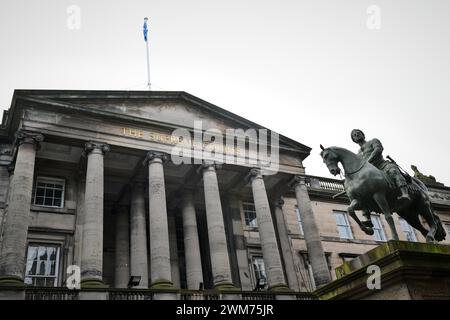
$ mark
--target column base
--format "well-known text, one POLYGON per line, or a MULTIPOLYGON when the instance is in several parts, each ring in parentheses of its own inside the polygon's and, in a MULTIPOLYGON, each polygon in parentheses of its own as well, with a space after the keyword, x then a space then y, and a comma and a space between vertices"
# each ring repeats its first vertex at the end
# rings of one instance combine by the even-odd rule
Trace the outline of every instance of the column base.
POLYGON ((150 289, 167 289, 171 290, 175 289, 175 288, 172 282, 168 280, 157 280, 151 284, 150 289))
POLYGON ((80 285, 81 285, 81 289, 101 289, 108 288, 107 284, 106 286, 103 281, 98 279, 82 279, 80 285))
POLYGON ((0 276, 0 287, 10 287, 25 288, 26 286, 22 278, 21 278, 17 276, 0 276))
POLYGON ((272 286, 269 287, 268 290, 274 292, 278 293, 279 292, 287 292, 285 293, 294 292, 293 290, 289 288, 286 284, 282 283, 278 284, 276 284, 272 286))
POLYGON ((231 283, 225 282, 227 283, 220 283, 214 286, 214 289, 223 292, 240 292, 241 290, 241 289, 235 286, 231 283))

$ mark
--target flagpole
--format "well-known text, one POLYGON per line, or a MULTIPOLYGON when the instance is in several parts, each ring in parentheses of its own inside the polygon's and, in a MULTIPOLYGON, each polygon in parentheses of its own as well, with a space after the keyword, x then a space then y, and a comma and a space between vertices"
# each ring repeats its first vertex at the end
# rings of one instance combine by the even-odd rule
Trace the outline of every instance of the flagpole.
POLYGON ((146 44, 146 48, 147 62, 147 66, 148 80, 147 87, 148 85, 148 90, 151 90, 150 73, 150 69, 149 52, 149 45, 147 40, 146 44))
POLYGON ((144 19, 144 39, 146 44, 146 48, 147 66, 147 70, 148 80, 147 87, 148 85, 148 90, 151 90, 150 71, 150 63, 148 38, 148 28, 147 23, 148 19, 146 16, 144 19))

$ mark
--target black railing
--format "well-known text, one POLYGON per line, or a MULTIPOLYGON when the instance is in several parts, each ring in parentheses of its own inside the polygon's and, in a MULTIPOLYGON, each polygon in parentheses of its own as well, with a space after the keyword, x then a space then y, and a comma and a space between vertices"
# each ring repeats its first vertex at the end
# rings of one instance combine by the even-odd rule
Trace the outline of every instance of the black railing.
MULTIPOLYGON (((25 290, 25 300, 78 300, 79 298, 80 290, 72 290, 62 287, 53 288, 51 287, 27 287, 25 290)), ((107 299, 112 300, 153 300, 156 293, 161 293, 161 290, 143 289, 114 289, 110 288, 105 290, 107 299)), ((174 292, 180 300, 219 300, 222 298, 223 292, 212 290, 199 291, 191 290, 175 290, 174 292)), ((268 291, 237 291, 239 292, 229 294, 235 294, 243 300, 247 301, 252 300, 276 300, 278 293, 268 291)), ((285 293, 279 293, 281 295, 295 297, 296 300, 315 300, 313 294, 306 292, 289 292, 285 293)))
POLYGON ((31 287, 25 289, 25 300, 78 300, 78 292, 80 291, 74 290, 70 290, 66 288, 60 288, 38 287, 31 287))
POLYGON ((220 298, 220 293, 216 291, 205 291, 185 290, 180 290, 180 300, 219 300, 220 298))

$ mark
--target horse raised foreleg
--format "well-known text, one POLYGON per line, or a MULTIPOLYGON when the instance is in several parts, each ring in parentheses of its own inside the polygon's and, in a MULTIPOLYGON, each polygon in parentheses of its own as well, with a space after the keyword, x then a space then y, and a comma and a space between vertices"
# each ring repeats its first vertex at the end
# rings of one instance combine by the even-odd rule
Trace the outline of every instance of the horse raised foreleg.
POLYGON ((381 210, 384 214, 387 222, 388 222, 391 232, 392 236, 394 240, 399 240, 399 239, 395 226, 394 220, 384 193, 377 193, 373 195, 373 197, 375 201, 381 210))
POLYGON ((367 209, 363 209, 363 215, 366 219, 366 221, 362 221, 362 223, 365 227, 369 228, 373 228, 374 227, 370 217, 371 211, 367 209))
POLYGON ((360 209, 360 205, 358 201, 359 200, 353 199, 351 202, 350 206, 347 209, 348 214, 355 220, 361 229, 363 231, 367 234, 369 235, 373 235, 374 234, 374 230, 371 228, 364 225, 357 216, 355 212, 355 210, 360 209))

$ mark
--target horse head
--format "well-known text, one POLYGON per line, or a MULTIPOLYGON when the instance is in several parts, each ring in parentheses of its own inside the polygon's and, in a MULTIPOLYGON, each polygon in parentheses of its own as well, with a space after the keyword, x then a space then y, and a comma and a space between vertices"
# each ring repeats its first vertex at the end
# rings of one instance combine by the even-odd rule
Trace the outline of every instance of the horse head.
POLYGON ((335 176, 339 174, 340 174, 341 170, 338 165, 340 159, 339 155, 335 152, 334 152, 332 148, 324 148, 321 144, 320 147, 322 151, 321 150, 320 156, 322 157, 323 161, 327 166, 331 174, 335 176))

